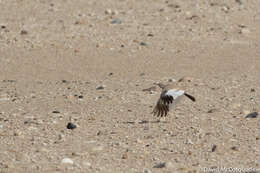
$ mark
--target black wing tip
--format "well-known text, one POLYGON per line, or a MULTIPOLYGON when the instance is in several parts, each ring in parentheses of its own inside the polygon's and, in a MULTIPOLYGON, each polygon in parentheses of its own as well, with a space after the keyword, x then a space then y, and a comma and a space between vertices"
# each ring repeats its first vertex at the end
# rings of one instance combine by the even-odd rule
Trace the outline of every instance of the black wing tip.
POLYGON ((194 102, 196 102, 196 101, 195 97, 190 95, 186 93, 183 94, 194 102))

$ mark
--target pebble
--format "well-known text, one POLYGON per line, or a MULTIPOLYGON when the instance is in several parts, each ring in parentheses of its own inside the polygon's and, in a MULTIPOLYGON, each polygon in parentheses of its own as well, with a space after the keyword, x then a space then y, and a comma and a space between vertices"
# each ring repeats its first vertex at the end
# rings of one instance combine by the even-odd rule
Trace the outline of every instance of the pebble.
POLYGON ((109 23, 114 24, 121 24, 123 22, 119 19, 117 18, 115 19, 114 19, 109 23))
POLYGON ((238 151, 238 148, 235 146, 234 146, 230 148, 234 151, 238 151))
POLYGON ((143 46, 147 46, 147 43, 144 42, 140 42, 140 45, 143 46))
POLYGON ((91 167, 91 163, 86 161, 82 163, 84 164, 83 165, 86 167, 91 167))
POLYGON ((21 136, 22 135, 22 131, 18 130, 15 130, 13 134, 15 136, 21 136))
POLYGON ((180 82, 192 82, 193 80, 193 78, 191 77, 186 76, 181 78, 177 81, 180 82))
POLYGON ((176 82, 176 80, 171 78, 167 80, 169 81, 167 82, 176 82))
POLYGON ((51 113, 57 113, 57 114, 61 112, 56 110, 51 113))
POLYGON ((77 126, 74 124, 70 122, 67 124, 67 129, 71 129, 72 130, 76 128, 77 126))
POLYGON ((102 146, 95 146, 97 147, 93 147, 92 150, 93 151, 101 151, 105 148, 102 146))
POLYGON ((240 5, 242 5, 242 1, 240 0, 235 0, 237 4, 238 3, 240 5))
POLYGON ((220 9, 226 13, 228 13, 230 8, 231 7, 225 6, 224 6, 220 9))
POLYGON ((144 142, 140 139, 136 139, 136 142, 138 143, 142 143, 144 142))
POLYGON ((149 168, 144 168, 143 171, 143 173, 152 173, 151 170, 147 169, 149 168))
POLYGON ((72 159, 68 158, 63 158, 65 159, 62 159, 61 163, 66 164, 73 164, 74 163, 72 159))
POLYGON ((165 168, 166 166, 166 162, 161 162, 156 164, 152 167, 155 168, 165 168))
POLYGON ((106 9, 105 12, 105 14, 110 15, 117 15, 119 12, 116 10, 106 9))
POLYGON ((122 155, 122 159, 127 159, 128 157, 127 152, 126 152, 122 155))
POLYGON ((25 30, 21 30, 20 34, 23 35, 27 35, 28 33, 29 32, 25 30))
POLYGON ((79 99, 83 99, 85 97, 83 95, 79 95, 78 97, 79 99))
POLYGON ((191 141, 192 140, 188 138, 185 143, 186 144, 195 144, 191 141))
POLYGON ((212 113, 217 112, 217 109, 215 108, 208 110, 207 113, 212 113))
POLYGON ((257 118, 259 114, 258 112, 254 112, 247 114, 245 118, 257 118))
POLYGON ((102 85, 101 85, 97 87, 96 86, 96 90, 102 90, 106 87, 102 85))
POLYGON ((105 12, 105 14, 110 14, 108 15, 112 14, 112 10, 110 9, 106 9, 105 12))
POLYGON ((216 151, 217 146, 215 145, 214 144, 211 151, 214 152, 216 151))

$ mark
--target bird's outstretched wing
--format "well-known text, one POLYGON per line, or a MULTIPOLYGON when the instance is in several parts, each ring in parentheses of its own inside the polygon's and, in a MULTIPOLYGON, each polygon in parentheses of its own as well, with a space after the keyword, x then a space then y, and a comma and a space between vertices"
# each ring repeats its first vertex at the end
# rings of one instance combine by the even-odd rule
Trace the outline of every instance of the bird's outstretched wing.
POLYGON ((167 116, 168 113, 170 109, 170 107, 174 102, 176 100, 181 96, 185 94, 185 92, 183 90, 171 89, 170 90, 166 90, 162 91, 162 92, 159 99, 158 99, 157 103, 152 112, 154 115, 160 117, 167 116))

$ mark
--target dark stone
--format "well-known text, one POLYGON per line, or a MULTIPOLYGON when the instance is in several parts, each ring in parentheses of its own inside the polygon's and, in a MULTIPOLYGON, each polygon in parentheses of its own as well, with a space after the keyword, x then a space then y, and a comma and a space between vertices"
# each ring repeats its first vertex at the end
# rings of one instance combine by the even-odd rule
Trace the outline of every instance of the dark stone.
POLYGON ((147 43, 144 42, 140 42, 140 45, 143 46, 147 46, 147 43))
POLYGON ((71 129, 72 130, 76 128, 77 126, 74 124, 70 122, 67 124, 67 129, 71 129))
POLYGON ((259 114, 257 113, 259 112, 253 112, 247 115, 246 116, 245 118, 257 118, 259 114))
POLYGON ((98 90, 103 90, 104 88, 104 86, 99 86, 95 89, 98 90))
POLYGON ((23 35, 27 35, 28 33, 29 32, 25 30, 21 30, 20 34, 23 35))
POLYGON ((117 19, 112 20, 111 23, 112 24, 121 24, 123 22, 121 20, 117 18, 117 19))
POLYGON ((57 114, 61 112, 56 110, 51 113, 57 113, 57 114))
POLYGON ((215 152, 217 147, 216 145, 213 145, 212 150, 212 152, 215 152))
POLYGON ((162 168, 166 167, 166 163, 164 162, 160 162, 162 163, 157 163, 157 164, 152 167, 154 168, 162 168))

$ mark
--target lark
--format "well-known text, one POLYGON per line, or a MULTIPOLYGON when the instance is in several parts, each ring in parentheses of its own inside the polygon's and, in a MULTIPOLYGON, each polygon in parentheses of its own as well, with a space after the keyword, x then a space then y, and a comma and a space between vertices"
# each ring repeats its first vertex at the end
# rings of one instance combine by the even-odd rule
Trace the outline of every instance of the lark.
POLYGON ((161 94, 152 112, 153 115, 154 113, 154 116, 161 117, 166 117, 171 109, 176 105, 183 96, 185 96, 194 102, 196 101, 195 97, 185 92, 184 89, 177 87, 175 83, 171 84, 165 85, 161 83, 157 83, 157 84, 162 90, 161 94))

